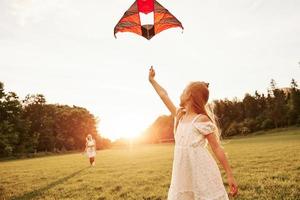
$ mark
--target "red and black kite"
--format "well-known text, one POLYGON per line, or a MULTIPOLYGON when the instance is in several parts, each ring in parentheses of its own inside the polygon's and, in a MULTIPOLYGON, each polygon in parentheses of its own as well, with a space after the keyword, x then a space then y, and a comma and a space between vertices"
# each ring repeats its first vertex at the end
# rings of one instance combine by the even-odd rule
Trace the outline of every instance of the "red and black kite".
POLYGON ((132 32, 144 37, 149 40, 154 36, 159 33, 167 29, 172 28, 178 27, 183 29, 182 23, 165 8, 155 0, 136 0, 133 4, 125 13, 114 29, 114 33, 115 37, 118 32, 132 32), (148 14, 154 12, 154 24, 148 24, 142 25, 141 22, 140 13, 148 14))

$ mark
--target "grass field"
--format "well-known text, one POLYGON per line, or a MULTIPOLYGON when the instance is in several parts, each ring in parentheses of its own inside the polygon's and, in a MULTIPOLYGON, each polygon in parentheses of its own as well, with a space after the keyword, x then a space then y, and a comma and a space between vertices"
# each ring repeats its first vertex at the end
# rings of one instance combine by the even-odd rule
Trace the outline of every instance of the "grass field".
MULTIPOLYGON (((127 149, 114 149, 97 152, 97 166, 93 168, 88 167, 88 161, 86 157, 80 154, 73 154, 21 160, 0 162, 0 199, 75 199, 122 200, 165 200, 170 182, 173 153, 173 145, 148 145, 144 146, 137 146, 127 149)), ((273 131, 265 134, 242 138, 238 138, 224 141, 224 146, 234 170, 235 176, 239 184, 240 192, 236 199, 266 199, 279 200, 288 199, 293 200, 300 199, 300 129, 292 128, 273 131)), ((224 177, 225 185, 227 179, 224 177)))

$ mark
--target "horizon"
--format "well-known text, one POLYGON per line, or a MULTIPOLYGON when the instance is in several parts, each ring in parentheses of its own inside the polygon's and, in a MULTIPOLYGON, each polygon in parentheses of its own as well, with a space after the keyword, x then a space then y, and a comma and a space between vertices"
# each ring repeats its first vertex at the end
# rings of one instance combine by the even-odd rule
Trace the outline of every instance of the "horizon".
POLYGON ((28 94, 43 94, 49 104, 77 105, 86 108, 99 119, 98 130, 103 136, 112 140, 135 137, 148 128, 159 115, 168 114, 167 110, 156 95, 148 82, 148 69, 152 65, 156 68, 158 81, 168 92, 173 101, 178 105, 181 92, 190 81, 202 80, 210 83, 211 99, 241 98, 247 93, 253 94, 256 90, 260 93, 266 93, 272 78, 276 81, 278 88, 289 87, 292 78, 299 82, 300 72, 299 62, 300 58, 300 27, 297 25, 300 19, 300 2, 295 0, 285 1, 249 1, 216 2, 191 0, 183 2, 162 0, 158 1, 180 20, 185 28, 183 32, 179 29, 171 29, 158 34, 150 41, 131 33, 118 33, 116 40, 113 35, 113 28, 132 3, 133 0, 100 2, 93 0, 87 3, 76 0, 35 0, 13 1, 0 0, 0 54, 4 56, 0 59, 1 79, 5 86, 5 91, 14 91, 22 99, 28 94))
MULTIPOLYGON (((142 135, 147 129, 149 127, 150 127, 157 118, 163 115, 170 115, 170 113, 162 113, 155 117, 149 125, 144 128, 139 134, 133 137, 127 137, 125 136, 117 138, 113 138, 105 137, 105 135, 102 135, 101 132, 100 133, 98 129, 98 134, 99 134, 104 138, 111 140, 113 142, 115 142, 121 140, 133 140, 138 139, 138 137, 142 135)), ((255 95, 255 93, 256 91, 260 94, 262 94, 267 95, 268 91, 267 91, 270 86, 270 82, 269 84, 269 87, 266 88, 266 91, 262 92, 256 90, 251 91, 253 92, 246 92, 242 95, 239 97, 237 96, 214 99, 210 99, 209 102, 211 102, 217 100, 222 100, 226 99, 231 100, 237 99, 238 100, 243 100, 246 94, 255 95)), ((48 97, 44 96, 47 104, 55 104, 60 105, 75 106, 82 107, 81 105, 67 104, 66 104, 59 102, 48 102, 47 98, 48 97)), ((13 92, 15 91, 10 91, 5 88, 7 88, 5 83, 3 83, 4 85, 4 92, 13 92)), ((282 89, 291 88, 289 84, 288 86, 284 87, 278 87, 276 88, 282 89)), ((99 116, 96 115, 89 110, 87 110, 93 114, 96 119, 99 119, 99 116)), ((22 97, 17 94, 21 101, 22 100, 25 98, 25 97, 26 96, 22 97)), ((295 79, 297 84, 299 85, 298 81, 295 79)), ((36 95, 34 94, 26 94, 29 95, 36 95)), ((99 121, 97 125, 98 127, 99 125, 99 121)), ((277 85, 276 81, 275 79, 275 82, 277 85)), ((38 94, 42 94, 42 95, 44 94, 40 93, 38 94)))

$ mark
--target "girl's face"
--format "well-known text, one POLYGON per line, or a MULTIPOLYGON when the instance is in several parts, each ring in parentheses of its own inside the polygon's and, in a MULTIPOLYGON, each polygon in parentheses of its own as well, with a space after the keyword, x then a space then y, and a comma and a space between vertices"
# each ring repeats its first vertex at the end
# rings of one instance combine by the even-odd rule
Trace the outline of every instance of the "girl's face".
POLYGON ((207 83, 203 82, 192 82, 185 88, 180 98, 181 103, 180 104, 181 107, 183 107, 187 109, 190 107, 194 107, 195 110, 203 110, 203 108, 207 102, 209 93, 207 83), (195 106, 197 107, 199 108, 195 108, 195 106))
POLYGON ((186 107, 190 99, 189 91, 189 87, 186 87, 183 91, 180 98, 180 103, 181 101, 180 106, 182 107, 186 107))
POLYGON ((90 135, 88 135, 88 140, 92 140, 92 136, 90 135))

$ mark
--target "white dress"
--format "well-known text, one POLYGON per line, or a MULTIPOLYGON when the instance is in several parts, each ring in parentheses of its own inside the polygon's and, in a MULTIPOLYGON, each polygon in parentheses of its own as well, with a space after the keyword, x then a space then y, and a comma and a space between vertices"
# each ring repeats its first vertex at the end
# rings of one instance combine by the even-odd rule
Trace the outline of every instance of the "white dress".
POLYGON ((192 122, 179 122, 175 135, 175 142, 174 157, 171 183, 168 195, 168 200, 229 200, 228 196, 223 184, 222 178, 218 166, 206 147, 207 145, 207 141, 205 135, 212 133, 216 130, 216 126, 211 122, 197 122, 198 114, 192 122))
POLYGON ((96 156, 95 145, 95 144, 94 140, 88 140, 87 143, 87 155, 90 159, 91 158, 96 156))

